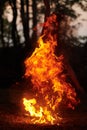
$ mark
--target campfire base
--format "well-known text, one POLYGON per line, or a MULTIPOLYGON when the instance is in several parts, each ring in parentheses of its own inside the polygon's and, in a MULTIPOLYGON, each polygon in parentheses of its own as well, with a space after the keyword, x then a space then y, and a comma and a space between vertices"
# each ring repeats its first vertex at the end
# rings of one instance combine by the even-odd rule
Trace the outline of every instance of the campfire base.
POLYGON ((15 115, 9 114, 8 115, 5 113, 1 115, 0 120, 0 129, 3 130, 70 130, 68 129, 73 130, 80 130, 84 129, 82 130, 87 130, 87 113, 80 117, 80 116, 72 118, 72 117, 69 119, 65 118, 64 121, 65 122, 63 122, 59 125, 38 125, 28 124, 28 119, 26 117, 22 116, 15 115))
POLYGON ((58 124, 60 125, 43 125, 33 124, 29 124, 29 117, 25 116, 25 115, 22 110, 20 106, 20 102, 19 104, 21 98, 22 98, 23 93, 22 93, 21 89, 19 90, 14 89, 16 90, 10 89, 12 90, 0 90, 0 96, 1 94, 0 103, 0 130, 31 130, 29 129, 34 130, 70 130, 68 129, 73 130, 87 130, 87 103, 86 98, 87 100, 87 96, 86 94, 83 98, 83 102, 73 111, 71 110, 70 112, 69 110, 62 112, 63 118, 63 120, 58 124))
POLYGON ((6 107, 8 111, 0 111, 0 129, 3 130, 28 130, 32 129, 30 130, 69 130, 67 129, 74 130, 87 130, 87 107, 86 105, 86 109, 83 113, 83 110, 78 112, 72 112, 71 114, 67 114, 67 115, 65 118, 64 116, 62 122, 58 125, 45 125, 33 124, 29 124, 29 117, 26 116, 19 112, 15 112, 15 110, 13 110, 17 107, 14 105, 13 106, 14 108, 10 107, 11 106, 9 105, 7 108, 6 104, 5 106, 5 110, 6 109, 6 107), (9 111, 11 109, 10 113, 9 111), (9 106, 10 108, 9 107, 8 109, 9 106))

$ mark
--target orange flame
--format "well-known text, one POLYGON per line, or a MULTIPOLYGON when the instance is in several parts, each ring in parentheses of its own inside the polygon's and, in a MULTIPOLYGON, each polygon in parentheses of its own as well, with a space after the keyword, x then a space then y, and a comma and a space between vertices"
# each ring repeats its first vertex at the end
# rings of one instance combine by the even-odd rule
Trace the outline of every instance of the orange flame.
POLYGON ((62 119, 58 116, 59 114, 59 108, 61 104, 62 103, 67 106, 73 109, 74 109, 74 105, 78 104, 77 103, 76 97, 76 93, 74 89, 71 84, 66 81, 67 76, 63 73, 64 69, 63 60, 63 55, 62 55, 59 57, 58 58, 55 54, 55 47, 57 46, 56 33, 55 35, 56 29, 57 27, 58 29, 57 18, 55 14, 53 14, 53 15, 49 17, 44 25, 45 30, 44 28, 43 35, 39 38, 38 42, 38 46, 30 57, 25 60, 25 64, 26 68, 25 76, 28 80, 29 77, 31 77, 32 84, 33 86, 33 90, 36 91, 35 97, 34 98, 26 99, 26 97, 23 98, 23 103, 25 107, 26 112, 28 112, 30 117, 31 117, 31 123, 48 124, 56 124, 62 119))

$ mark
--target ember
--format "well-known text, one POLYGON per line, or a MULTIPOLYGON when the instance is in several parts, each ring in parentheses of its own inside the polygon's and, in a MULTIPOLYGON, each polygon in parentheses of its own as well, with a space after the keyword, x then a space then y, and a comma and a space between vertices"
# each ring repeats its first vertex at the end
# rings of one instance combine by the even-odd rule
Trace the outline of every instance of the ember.
POLYGON ((58 57, 55 54, 55 48, 57 45, 56 29, 58 28, 57 17, 55 14, 53 14, 50 16, 49 17, 44 25, 43 35, 39 38, 38 42, 38 46, 30 57, 25 60, 26 71, 25 74, 25 78, 28 80, 29 77, 31 77, 31 80, 33 88, 32 88, 35 94, 34 93, 33 97, 28 98, 24 97, 23 99, 23 103, 25 108, 25 110, 30 119, 30 123, 36 124, 58 124, 62 119, 60 114, 59 113, 61 104, 62 104, 67 107, 74 109, 75 105, 79 104, 76 98, 76 94, 75 90, 69 82, 67 82, 67 76, 68 75, 64 74, 64 66, 63 62, 64 56, 62 55, 58 57))

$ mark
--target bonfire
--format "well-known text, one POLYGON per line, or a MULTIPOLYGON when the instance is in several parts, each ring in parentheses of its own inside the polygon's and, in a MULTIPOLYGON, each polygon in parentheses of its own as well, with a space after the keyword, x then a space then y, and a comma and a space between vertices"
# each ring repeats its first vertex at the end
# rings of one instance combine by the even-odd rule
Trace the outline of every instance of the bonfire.
POLYGON ((66 106, 66 107, 74 110, 75 107, 78 103, 77 97, 76 93, 75 88, 67 79, 67 73, 65 73, 65 69, 66 70, 63 60, 64 62, 64 55, 57 56, 55 53, 55 49, 57 45, 58 47, 57 38, 57 32, 56 34, 58 27, 57 16, 54 14, 53 14, 49 16, 44 24, 44 28, 43 33, 39 38, 37 42, 37 46, 36 48, 30 57, 26 58, 25 63, 26 70, 24 75, 27 80, 31 79, 32 87, 32 95, 27 89, 28 97, 23 97, 23 103, 26 115, 29 116, 29 123, 36 124, 58 124, 61 119, 62 121, 62 118, 60 114, 60 106, 62 105, 66 106))

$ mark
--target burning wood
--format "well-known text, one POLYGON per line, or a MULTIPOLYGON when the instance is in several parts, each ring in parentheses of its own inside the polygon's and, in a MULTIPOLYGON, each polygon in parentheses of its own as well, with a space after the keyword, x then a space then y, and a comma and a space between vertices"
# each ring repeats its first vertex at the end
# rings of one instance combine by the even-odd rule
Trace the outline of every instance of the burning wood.
POLYGON ((25 60, 25 64, 26 68, 25 77, 28 81, 29 77, 31 77, 32 86, 33 86, 32 90, 35 94, 32 96, 31 97, 29 93, 29 98, 24 97, 23 99, 23 103, 28 116, 31 119, 29 123, 38 124, 57 124, 63 119, 59 117, 62 117, 59 115, 60 107, 62 104, 67 107, 70 108, 74 109, 75 105, 77 105, 79 101, 77 100, 76 95, 75 89, 67 80, 67 75, 64 73, 65 69, 63 62, 64 58, 64 56, 62 55, 58 57, 55 54, 55 48, 57 45, 56 29, 58 28, 57 17, 55 14, 53 14, 47 18, 47 20, 44 25, 43 35, 39 38, 38 42, 38 46, 35 50, 32 55, 25 60))

